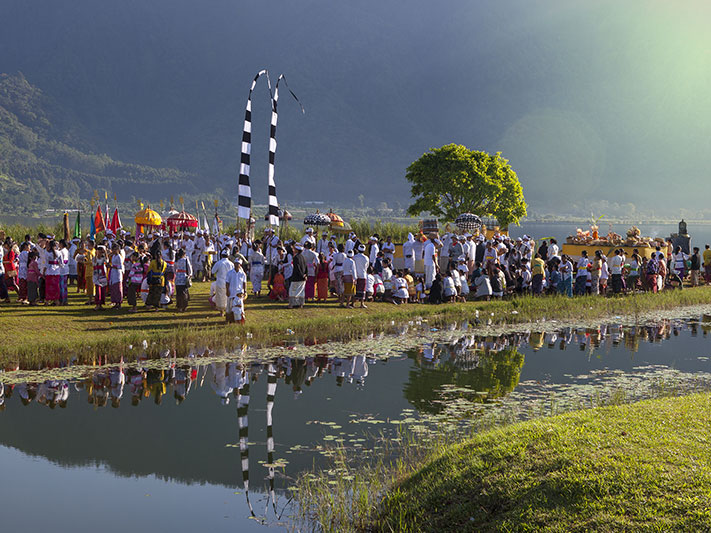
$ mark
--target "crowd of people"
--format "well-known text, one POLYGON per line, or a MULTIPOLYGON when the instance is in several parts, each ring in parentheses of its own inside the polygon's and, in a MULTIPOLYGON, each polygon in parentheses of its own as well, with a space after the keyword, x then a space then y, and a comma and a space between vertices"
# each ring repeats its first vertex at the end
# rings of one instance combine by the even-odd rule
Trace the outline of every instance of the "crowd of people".
POLYGON ((526 294, 599 295, 628 293, 640 290, 655 292, 672 287, 681 288, 686 278, 692 286, 711 282, 711 249, 694 248, 690 255, 670 243, 659 247, 647 258, 634 249, 628 256, 623 248, 615 249, 608 258, 600 249, 575 259, 562 253, 556 239, 544 239, 538 244, 526 235, 515 239, 503 234, 495 234, 489 239, 477 234, 409 235, 402 247, 402 259, 395 260, 396 246, 390 236, 383 239, 377 234, 362 239, 353 233, 340 239, 326 231, 320 236, 310 227, 300 240, 283 240, 269 227, 260 239, 251 239, 243 233, 211 235, 206 231, 172 233, 159 231, 133 236, 121 230, 117 235, 108 230, 100 240, 89 237, 66 240, 39 232, 34 243, 28 234, 20 244, 7 237, 0 248, 0 303, 10 303, 9 291, 15 291, 19 304, 67 305, 70 287, 86 296, 86 303, 99 310, 109 303, 114 310, 127 304, 133 313, 141 302, 151 312, 173 303, 178 313, 187 310, 192 282, 210 282, 210 303, 230 322, 245 322, 244 306, 250 284, 253 296, 288 303, 289 308, 301 308, 308 302, 337 301, 341 307, 367 307, 369 301, 385 301, 398 305, 408 303, 434 303, 491 299, 526 294))

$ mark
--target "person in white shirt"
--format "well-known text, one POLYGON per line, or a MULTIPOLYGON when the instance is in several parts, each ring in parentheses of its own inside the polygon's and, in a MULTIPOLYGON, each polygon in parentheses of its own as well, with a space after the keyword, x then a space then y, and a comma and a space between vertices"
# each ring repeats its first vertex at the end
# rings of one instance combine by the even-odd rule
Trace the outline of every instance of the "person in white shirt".
POLYGON ((551 238, 548 246, 547 253, 547 261, 549 262, 553 259, 559 257, 559 248, 556 239, 551 238))
POLYGON ((339 302, 341 306, 344 304, 344 297, 343 293, 344 289, 343 278, 343 266, 347 255, 343 252, 344 248, 343 244, 339 244, 337 247, 337 251, 333 254, 329 262, 329 266, 333 280, 335 291, 339 298, 339 302))
POLYGON ((559 283, 559 292, 563 295, 570 297, 573 295, 572 286, 573 270, 573 266, 567 255, 563 254, 559 264, 559 271, 561 276, 561 280, 559 283))
POLYGON ((45 283, 45 301, 55 305, 60 302, 61 298, 60 279, 60 263, 64 260, 58 249, 57 242, 52 239, 47 246, 45 254, 46 264, 44 271, 45 283))
POLYGON ((358 248, 358 253, 352 258, 355 265, 355 277, 356 289, 355 300, 360 302, 361 307, 366 308, 365 301, 365 297, 367 278, 367 269, 369 265, 369 258, 364 254, 366 245, 360 244, 358 248))
POLYGON ((61 238, 58 251, 60 258, 60 305, 68 305, 68 290, 69 268, 69 251, 65 240, 61 238))
POLYGON ((327 258, 329 254, 329 245, 328 232, 322 232, 322 238, 318 242, 316 247, 316 251, 317 255, 323 253, 327 258))
POLYGON ((228 322, 232 321, 242 323, 244 323, 245 314, 244 311, 244 299, 246 295, 247 276, 242 268, 241 261, 237 260, 232 268, 227 274, 225 282, 225 289, 228 301, 228 309, 227 318, 228 322))
POLYGON ((457 295, 455 282, 450 271, 442 279, 444 301, 448 302, 452 302, 456 300, 457 295))
MULTIPOLYGON (((439 270, 444 271, 448 270, 449 263, 450 257, 450 249, 452 242, 453 237, 450 233, 446 233, 441 240, 441 248, 439 256, 439 270)), ((454 236, 455 241, 456 243, 456 236, 454 236)), ((431 283, 427 288, 431 287, 431 283)))
POLYGON ((414 252, 415 239, 412 233, 408 233, 407 241, 403 245, 404 268, 411 272, 414 272, 415 264, 415 250, 414 252))
POLYGON ((398 304, 403 304, 407 302, 409 298, 408 282, 403 276, 402 272, 398 271, 393 278, 393 303, 398 304))
POLYGON ((690 259, 688 255, 682 251, 681 246, 677 246, 672 256, 673 268, 677 275, 683 280, 685 276, 687 260, 690 259))
POLYGON ((110 259, 109 286, 110 298, 111 296, 112 309, 116 309, 120 308, 123 300, 123 295, 124 263, 120 248, 117 242, 112 246, 110 259))
POLYGON ((424 257, 425 279, 425 286, 428 291, 431 287, 437 270, 436 266, 437 256, 437 251, 435 241, 437 237, 435 233, 430 233, 428 241, 424 248, 424 257))
POLYGON ((489 301, 493 293, 489 277, 486 270, 482 270, 481 275, 477 277, 475 281, 476 291, 475 296, 477 300, 484 300, 489 301))
POLYGON ((373 301, 375 292, 375 277, 373 273, 373 269, 370 265, 367 270, 366 284, 365 293, 365 299, 368 301, 373 301))
POLYGON ((392 241, 391 236, 387 236, 385 241, 382 245, 382 250, 385 258, 390 260, 391 264, 394 261, 395 245, 392 241))
POLYGON ((70 285, 76 284, 77 280, 77 263, 75 257, 80 240, 79 238, 75 238, 71 240, 71 244, 68 249, 69 257, 69 261, 68 266, 69 270, 68 275, 69 276, 68 280, 70 285))
POLYGON ((355 233, 351 233, 345 243, 344 247, 344 251, 346 254, 350 251, 354 251, 357 239, 355 233))
POLYGON ((301 246, 305 246, 305 242, 310 242, 312 245, 312 249, 316 249, 316 241, 314 237, 313 236, 314 230, 311 228, 307 228, 305 232, 305 234, 300 241, 301 246))
POLYGON ((253 294, 260 296, 262 288, 262 282, 264 274, 265 262, 265 258, 260 249, 259 244, 255 242, 252 246, 252 251, 249 255, 249 264, 250 282, 251 280, 253 294))
POLYGON ((216 293, 213 301, 220 312, 221 316, 223 316, 227 310, 228 298, 226 290, 226 283, 227 277, 230 271, 234 270, 234 265, 228 258, 228 251, 224 249, 221 253, 221 259, 215 263, 212 268, 212 272, 215 276, 215 287, 216 293))
POLYGON ((622 292, 624 287, 623 282, 623 277, 624 257, 621 249, 616 249, 613 256, 609 262, 609 266, 611 277, 611 284, 614 294, 618 294, 622 292))
POLYGON ((355 264, 353 259, 354 255, 352 250, 350 250, 345 254, 345 258, 343 262, 342 269, 343 290, 340 305, 342 307, 346 305, 353 308, 352 299, 355 294, 355 283, 356 275, 355 264))
POLYGON ((315 300, 316 272, 319 261, 318 254, 313 251, 314 246, 311 241, 306 241, 302 255, 306 261, 307 269, 307 276, 305 288, 305 298, 306 302, 315 300))
POLYGON ((458 263, 457 270, 459 271, 461 279, 461 288, 460 295, 462 296, 462 300, 466 302, 466 298, 470 292, 469 287, 468 281, 469 277, 469 270, 467 264, 467 260, 466 255, 463 255, 458 258, 458 263))
POLYGON ((380 252, 380 248, 378 242, 378 238, 372 235, 369 240, 370 245, 370 249, 369 260, 371 266, 375 266, 378 254, 380 252))
POLYGON ((192 277, 192 266, 189 258, 184 249, 179 249, 176 255, 175 266, 176 307, 179 312, 184 312, 187 308, 189 301, 189 294, 190 280, 192 277))
POLYGON ((583 249, 582 255, 577 264, 577 274, 576 276, 574 294, 577 296, 585 295, 586 291, 586 286, 588 274, 588 267, 590 264, 587 251, 583 249))
POLYGON ((600 272, 599 289, 600 294, 605 295, 607 290, 608 284, 608 280, 610 276, 610 271, 608 261, 606 256, 602 253, 602 261, 601 268, 600 272))

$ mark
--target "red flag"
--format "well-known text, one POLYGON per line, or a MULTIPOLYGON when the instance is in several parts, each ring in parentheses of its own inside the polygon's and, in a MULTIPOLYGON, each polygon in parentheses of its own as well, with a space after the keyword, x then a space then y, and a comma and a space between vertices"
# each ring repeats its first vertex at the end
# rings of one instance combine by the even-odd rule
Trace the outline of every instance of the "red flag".
POLYGON ((97 206, 97 210, 94 218, 96 231, 98 233, 106 230, 106 226, 102 212, 101 206, 97 206))
POLYGON ((115 233, 120 229, 122 228, 122 226, 119 215, 118 210, 118 208, 115 208, 114 214, 108 227, 111 231, 115 233))

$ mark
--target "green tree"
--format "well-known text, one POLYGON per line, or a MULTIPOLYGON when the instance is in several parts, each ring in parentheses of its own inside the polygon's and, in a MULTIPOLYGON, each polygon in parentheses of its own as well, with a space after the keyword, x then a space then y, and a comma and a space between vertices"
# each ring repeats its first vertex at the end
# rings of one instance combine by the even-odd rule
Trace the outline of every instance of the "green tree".
POLYGON ((482 216, 494 216, 503 227, 511 223, 518 223, 519 219, 526 215, 526 206, 522 187, 515 172, 499 152, 494 155, 481 151, 472 151, 461 145, 449 144, 439 148, 433 148, 411 164, 407 169, 406 178, 411 184, 411 194, 415 202, 407 208, 408 214, 415 216, 425 212, 444 220, 453 221, 461 213, 469 212, 482 216))

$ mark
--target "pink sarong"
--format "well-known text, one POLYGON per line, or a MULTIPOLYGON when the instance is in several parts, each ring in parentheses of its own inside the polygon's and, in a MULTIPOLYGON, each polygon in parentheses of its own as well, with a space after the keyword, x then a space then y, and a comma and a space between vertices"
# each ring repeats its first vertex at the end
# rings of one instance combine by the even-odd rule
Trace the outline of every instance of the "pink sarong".
POLYGON ((306 281, 305 290, 305 296, 306 300, 314 299, 315 295, 316 276, 308 276, 306 281))
POLYGON ((45 301, 60 301, 60 275, 45 275, 45 301))
POLYGON ((94 301, 96 305, 103 304, 105 303, 105 299, 106 287, 104 286, 94 285, 94 301))
POLYGON ((110 299, 112 304, 116 304, 120 305, 123 300, 123 284, 121 282, 110 284, 110 299))

